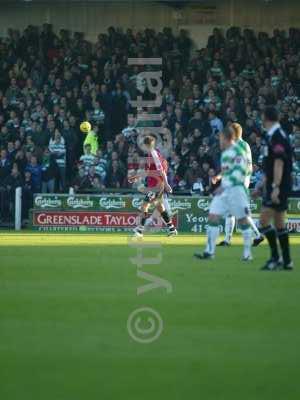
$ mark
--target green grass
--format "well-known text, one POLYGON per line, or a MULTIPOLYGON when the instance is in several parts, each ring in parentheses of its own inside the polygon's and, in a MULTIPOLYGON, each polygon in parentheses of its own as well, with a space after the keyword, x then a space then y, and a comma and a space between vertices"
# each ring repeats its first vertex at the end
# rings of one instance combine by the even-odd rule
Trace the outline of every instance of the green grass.
POLYGON ((7 400, 166 400, 198 399, 287 400, 300 398, 299 370, 300 358, 300 303, 299 298, 300 276, 299 266, 300 256, 300 238, 293 237, 293 253, 296 269, 292 272, 260 272, 259 268, 269 254, 265 245, 255 250, 255 261, 245 265, 239 261, 241 253, 240 238, 235 239, 235 245, 230 248, 219 248, 215 261, 201 262, 192 258, 193 252, 204 238, 187 236, 169 239, 156 236, 147 238, 145 242, 160 242, 162 250, 144 249, 145 256, 154 257, 161 250, 162 260, 159 265, 145 265, 141 270, 168 280, 172 286, 172 294, 163 289, 155 289, 137 297, 137 289, 148 282, 137 277, 137 268, 128 260, 136 254, 136 249, 129 246, 126 236, 115 235, 29 234, 0 234, 0 399, 7 400), (163 320, 164 328, 160 337, 151 344, 138 344, 128 334, 126 325, 129 314, 143 305, 157 310, 163 320))

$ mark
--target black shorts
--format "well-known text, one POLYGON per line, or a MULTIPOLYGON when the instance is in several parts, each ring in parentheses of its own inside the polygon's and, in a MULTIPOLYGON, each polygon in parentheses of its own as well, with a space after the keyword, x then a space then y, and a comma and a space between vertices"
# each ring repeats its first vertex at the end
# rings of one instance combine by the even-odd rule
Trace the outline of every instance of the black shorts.
POLYGON ((279 204, 274 204, 271 199, 272 188, 271 186, 267 186, 267 187, 264 194, 263 193, 262 204, 265 208, 266 207, 274 209, 275 211, 282 212, 287 210, 288 208, 288 200, 290 192, 290 191, 283 187, 280 188, 279 200, 279 204))

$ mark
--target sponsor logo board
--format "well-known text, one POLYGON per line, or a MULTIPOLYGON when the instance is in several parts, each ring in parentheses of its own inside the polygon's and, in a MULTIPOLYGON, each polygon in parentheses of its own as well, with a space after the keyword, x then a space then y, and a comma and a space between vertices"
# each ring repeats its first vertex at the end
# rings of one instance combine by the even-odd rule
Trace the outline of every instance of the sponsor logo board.
POLYGON ((88 197, 83 197, 69 196, 67 199, 67 206, 72 209, 86 209, 93 208, 94 204, 93 200, 88 197))
POLYGON ((204 211, 208 211, 209 210, 210 200, 209 198, 200 198, 197 203, 197 207, 202 210, 204 211))
POLYGON ((50 197, 43 195, 36 195, 34 199, 34 205, 35 207, 44 209, 45 208, 59 208, 63 206, 63 198, 58 196, 48 196, 50 197))
POLYGON ((174 197, 170 198, 169 197, 169 202, 171 209, 176 210, 187 210, 192 208, 192 204, 191 199, 186 198, 182 199, 174 197))
POLYGON ((101 208, 108 209, 122 209, 126 208, 126 203, 125 198, 119 197, 120 198, 110 197, 101 197, 99 200, 99 205, 101 208))
POLYGON ((136 227, 138 220, 138 214, 133 212, 120 212, 74 211, 33 211, 33 226, 36 227, 48 226, 69 227, 67 226, 80 227, 84 226, 87 227, 136 227))
POLYGON ((136 209, 140 209, 141 206, 143 201, 143 197, 133 197, 132 200, 131 205, 132 203, 132 207, 136 209))

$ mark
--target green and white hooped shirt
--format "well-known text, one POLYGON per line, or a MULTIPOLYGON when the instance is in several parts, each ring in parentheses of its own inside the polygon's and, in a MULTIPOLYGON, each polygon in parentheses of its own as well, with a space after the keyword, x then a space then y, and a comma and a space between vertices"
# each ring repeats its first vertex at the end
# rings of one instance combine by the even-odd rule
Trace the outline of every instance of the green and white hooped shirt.
POLYGON ((235 143, 239 146, 239 147, 242 153, 243 152, 247 162, 247 171, 245 181, 245 187, 248 188, 249 188, 250 184, 250 181, 253 170, 252 161, 252 154, 251 149, 249 145, 245 140, 241 139, 235 143))
POLYGON ((225 189, 236 186, 242 186, 246 189, 245 183, 248 172, 248 164, 245 152, 239 143, 235 143, 228 148, 222 152, 221 159, 222 187, 225 189))

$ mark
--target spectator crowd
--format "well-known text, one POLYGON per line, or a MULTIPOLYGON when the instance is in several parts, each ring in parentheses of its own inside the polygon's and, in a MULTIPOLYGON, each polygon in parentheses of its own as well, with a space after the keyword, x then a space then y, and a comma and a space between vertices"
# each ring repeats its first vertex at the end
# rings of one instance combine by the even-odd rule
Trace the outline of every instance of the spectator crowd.
POLYGON ((282 126, 290 136, 294 151, 293 189, 296 194, 300 189, 300 31, 292 28, 288 32, 276 30, 270 35, 232 27, 225 32, 215 28, 205 48, 196 51, 187 31, 181 30, 176 36, 169 27, 159 32, 149 28, 138 32, 111 27, 106 34, 100 34, 95 43, 88 42, 82 33, 71 33, 65 30, 55 34, 50 24, 42 27, 29 26, 23 33, 12 29, 6 38, 0 39, 0 221, 13 205, 14 189, 22 185, 25 215, 32 201, 33 192, 66 192, 71 185, 78 192, 92 191, 99 192, 108 188, 129 188, 127 177, 139 168, 140 151, 136 140, 145 110, 136 111, 129 103, 141 93, 151 98, 139 74, 145 66, 128 66, 128 57, 145 57, 162 58, 162 72, 163 86, 161 107, 147 111, 160 114, 162 129, 171 133, 171 148, 168 154, 170 181, 176 191, 209 194, 212 188, 212 179, 219 167, 218 135, 227 122, 236 121, 243 126, 245 139, 249 142, 253 153, 254 169, 251 181, 252 188, 261 178, 265 131, 262 126, 262 113, 266 105, 274 105, 279 109, 282 126), (80 122, 89 120, 94 130, 85 136, 79 129, 80 122))

